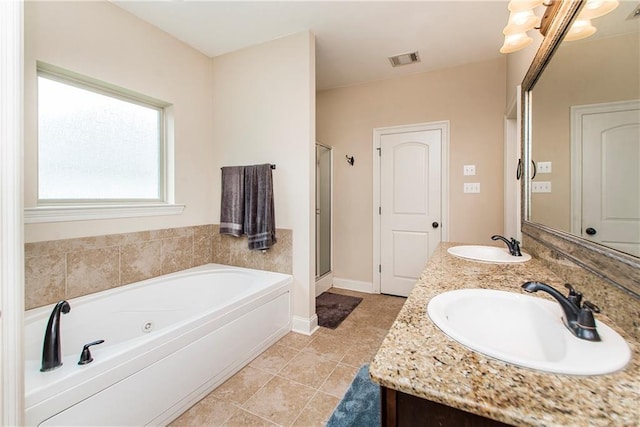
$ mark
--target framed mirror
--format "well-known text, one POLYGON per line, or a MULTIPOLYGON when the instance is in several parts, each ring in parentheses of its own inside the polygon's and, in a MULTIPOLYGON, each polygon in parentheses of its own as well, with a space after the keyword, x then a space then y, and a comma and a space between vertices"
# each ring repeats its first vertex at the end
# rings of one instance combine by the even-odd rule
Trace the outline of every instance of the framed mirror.
POLYGON ((565 36, 583 8, 585 1, 564 1, 554 3, 557 11, 551 22, 545 37, 523 82, 523 154, 525 169, 523 184, 523 233, 565 256, 575 263, 640 298, 640 15, 638 2, 622 1, 613 12, 592 21, 597 31, 587 39, 567 41, 565 36))

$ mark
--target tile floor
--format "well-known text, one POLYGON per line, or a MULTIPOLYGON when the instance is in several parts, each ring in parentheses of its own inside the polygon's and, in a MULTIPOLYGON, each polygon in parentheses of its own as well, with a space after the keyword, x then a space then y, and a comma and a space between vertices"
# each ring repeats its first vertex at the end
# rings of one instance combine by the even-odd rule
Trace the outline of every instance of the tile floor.
POLYGON ((290 333, 268 349, 235 375, 183 414, 169 426, 173 427, 198 426, 323 426, 346 391, 360 366, 371 361, 404 302, 404 298, 382 295, 372 295, 332 288, 331 292, 362 297, 363 301, 358 306, 340 326, 334 330, 322 328, 312 336, 290 333))

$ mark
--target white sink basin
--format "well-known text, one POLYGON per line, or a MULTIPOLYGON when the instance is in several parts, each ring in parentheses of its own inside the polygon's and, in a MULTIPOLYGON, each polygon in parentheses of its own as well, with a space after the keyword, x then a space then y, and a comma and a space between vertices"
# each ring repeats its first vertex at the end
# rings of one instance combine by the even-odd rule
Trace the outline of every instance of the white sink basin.
POLYGON ((621 336, 605 324, 596 320, 597 329, 603 341, 593 342, 577 338, 564 326, 561 317, 563 313, 558 303, 538 297, 496 290, 474 289, 463 289, 439 294, 428 303, 427 310, 429 317, 445 334, 469 348, 485 355, 519 366, 546 372, 573 375, 597 375, 610 373, 620 370, 626 366, 631 356, 630 348, 621 336))
POLYGON ((521 256, 512 256, 506 248, 490 246, 474 245, 462 245, 448 248, 448 252, 453 255, 460 258, 476 261, 494 263, 517 263, 526 262, 532 258, 529 254, 523 252, 521 256))

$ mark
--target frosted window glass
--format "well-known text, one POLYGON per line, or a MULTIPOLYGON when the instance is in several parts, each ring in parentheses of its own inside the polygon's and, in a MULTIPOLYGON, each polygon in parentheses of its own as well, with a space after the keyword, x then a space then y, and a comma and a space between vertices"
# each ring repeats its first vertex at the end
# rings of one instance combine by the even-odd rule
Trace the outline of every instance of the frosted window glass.
POLYGON ((161 200, 161 110, 122 100, 39 76, 38 82, 38 197, 40 201, 77 200, 161 200))

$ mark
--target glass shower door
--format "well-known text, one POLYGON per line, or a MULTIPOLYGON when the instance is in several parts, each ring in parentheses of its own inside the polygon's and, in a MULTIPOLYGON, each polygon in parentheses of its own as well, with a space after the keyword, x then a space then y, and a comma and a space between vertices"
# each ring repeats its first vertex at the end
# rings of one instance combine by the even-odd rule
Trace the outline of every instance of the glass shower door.
POLYGON ((331 230, 332 226, 331 221, 331 197, 332 155, 331 148, 320 144, 316 143, 316 278, 324 276, 331 272, 331 230))

